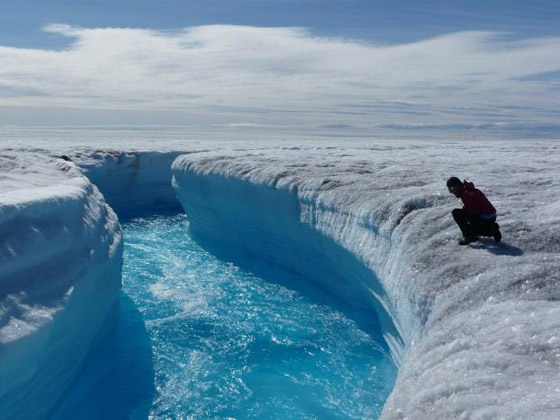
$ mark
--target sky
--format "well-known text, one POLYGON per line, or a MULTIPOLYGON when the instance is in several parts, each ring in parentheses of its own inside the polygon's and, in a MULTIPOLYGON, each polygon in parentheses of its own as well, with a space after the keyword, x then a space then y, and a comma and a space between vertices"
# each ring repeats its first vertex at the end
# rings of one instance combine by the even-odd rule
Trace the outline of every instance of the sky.
POLYGON ((460 132, 470 136, 560 137, 560 0, 505 1, 449 0, 406 1, 314 0, 214 0, 198 1, 162 0, 34 1, 3 2, 0 18, 0 126, 156 126, 217 127, 234 130, 291 130, 295 133, 327 132, 336 135, 380 135, 425 133, 443 135, 460 132))

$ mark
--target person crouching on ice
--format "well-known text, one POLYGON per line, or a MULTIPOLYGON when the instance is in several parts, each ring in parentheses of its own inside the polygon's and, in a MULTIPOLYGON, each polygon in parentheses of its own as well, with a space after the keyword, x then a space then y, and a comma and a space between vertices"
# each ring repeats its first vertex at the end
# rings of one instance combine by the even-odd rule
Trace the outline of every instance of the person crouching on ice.
POLYGON ((459 241, 459 245, 466 245, 470 243, 478 241, 478 236, 489 236, 494 238, 495 242, 501 242, 501 235, 498 224, 496 222, 497 213, 495 208, 481 191, 475 188, 473 183, 465 181, 461 182, 458 177, 451 177, 447 182, 447 186, 450 193, 461 199, 464 205, 462 209, 453 209, 452 214, 454 219, 463 234, 464 238, 459 241))

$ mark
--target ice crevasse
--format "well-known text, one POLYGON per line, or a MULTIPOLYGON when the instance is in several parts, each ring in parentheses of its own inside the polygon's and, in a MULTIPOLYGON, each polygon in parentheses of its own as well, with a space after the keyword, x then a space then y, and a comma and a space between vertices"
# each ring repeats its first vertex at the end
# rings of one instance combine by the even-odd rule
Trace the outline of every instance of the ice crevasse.
POLYGON ((246 252, 298 270, 347 301, 376 315, 400 373, 382 414, 382 419, 554 419, 560 415, 560 338, 559 243, 555 232, 560 228, 559 195, 550 194, 558 160, 538 147, 512 150, 510 165, 528 183, 520 201, 516 179, 498 179, 490 162, 496 152, 507 160, 498 143, 494 148, 473 146, 461 164, 477 166, 479 183, 497 186, 492 197, 500 209, 514 208, 526 217, 511 212, 503 229, 511 243, 498 248, 489 243, 463 250, 456 245, 457 231, 448 214, 453 200, 441 192, 442 178, 457 171, 447 151, 427 143, 423 146, 375 147, 261 147, 251 150, 186 153, 177 152, 83 153, 70 156, 76 164, 40 154, 3 156, 2 167, 12 178, 0 190, 1 267, 0 370, 0 408, 15 418, 41 418, 42 413, 25 413, 26 401, 33 396, 43 402, 47 412, 74 375, 90 344, 110 316, 120 285, 121 241, 118 220, 108 204, 124 213, 143 206, 173 205, 176 196, 188 215, 193 233, 203 241, 219 241, 238 252, 246 252), (539 165, 537 170, 516 157, 520 152, 539 165), (537 208, 533 204, 548 193, 548 202, 537 208), (415 159, 415 152, 428 156, 429 163, 415 159))

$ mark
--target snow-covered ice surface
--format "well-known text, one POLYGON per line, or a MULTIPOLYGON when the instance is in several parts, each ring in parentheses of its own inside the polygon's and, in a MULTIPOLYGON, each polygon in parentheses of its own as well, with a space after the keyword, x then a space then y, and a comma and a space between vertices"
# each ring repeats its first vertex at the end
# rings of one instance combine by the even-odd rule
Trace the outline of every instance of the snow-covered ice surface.
POLYGON ((105 203, 97 188, 82 176, 74 164, 37 153, 5 152, 0 152, 0 410, 2 419, 41 419, 63 394, 81 367, 81 362, 87 354, 93 341, 110 317, 120 286, 122 255, 120 227, 115 214, 105 203))
POLYGON ((297 199, 300 220, 330 238, 355 255, 377 275, 385 292, 381 297, 405 343, 405 352, 396 386, 383 411, 383 419, 552 419, 560 417, 560 179, 560 145, 552 143, 530 144, 487 143, 370 143, 359 146, 287 147, 281 149, 193 154, 181 157, 173 164, 179 197, 186 207, 203 207, 202 213, 216 212, 214 217, 200 217, 203 231, 219 231, 211 223, 234 222, 239 213, 228 216, 229 210, 248 202, 254 213, 238 220, 248 232, 255 225, 266 231, 286 232, 287 222, 281 218, 283 201, 264 197, 270 189, 287 192, 297 199), (446 191, 445 180, 452 175, 468 178, 485 191, 497 208, 504 238, 499 246, 488 238, 466 249, 458 245, 459 232, 449 213, 458 203, 446 191), (222 201, 207 198, 221 191, 222 201), (260 214, 268 212, 271 216, 267 223, 260 214), (235 185, 240 178, 246 185, 244 189, 235 185))
POLYGON ((395 359, 401 364, 396 384, 380 418, 387 419, 560 419, 560 143, 551 142, 508 142, 337 140, 215 142, 170 140, 160 147, 152 136, 138 133, 127 141, 96 142, 97 153, 69 137, 62 145, 32 144, 50 152, 33 151, 20 140, 15 145, 2 140, 0 146, 20 149, 2 152, 0 188, 1 267, 0 404, 4 410, 26 405, 22 390, 32 389, 47 405, 58 397, 53 389, 66 384, 70 373, 54 377, 48 359, 54 345, 70 355, 87 319, 100 315, 91 306, 108 307, 118 286, 113 274, 120 254, 120 232, 111 213, 95 189, 71 164, 51 156, 65 153, 93 179, 115 209, 135 199, 120 188, 133 188, 144 195, 136 205, 164 204, 172 192, 168 171, 146 190, 143 185, 155 179, 175 155, 186 152, 173 163, 176 189, 195 230, 208 239, 233 241, 246 229, 246 238, 241 247, 287 264, 294 261, 288 250, 299 232, 306 234, 297 250, 309 250, 310 263, 302 265, 302 271, 323 263, 336 274, 328 279, 327 287, 340 291, 342 297, 377 309, 395 359), (458 246, 459 232, 449 213, 460 204, 446 192, 445 180, 452 175, 471 180, 486 193, 497 209, 504 241, 497 245, 489 238, 469 247, 458 246), (85 273, 92 273, 88 281, 108 282, 110 286, 81 291, 95 295, 86 304, 81 296, 72 307, 67 303, 79 288, 78 262, 85 273), (70 331, 49 334, 61 313, 73 314, 70 331), (39 354, 44 354, 46 376, 30 384, 39 354), (320 249, 341 261, 321 260, 320 249), (334 282, 345 265, 351 275, 334 282), (51 378, 46 395, 38 393, 47 378, 51 378), (80 252, 95 249, 93 261, 80 252), (66 270, 71 274, 59 275, 54 270, 66 270), (238 220, 236 227, 222 224, 238 220))

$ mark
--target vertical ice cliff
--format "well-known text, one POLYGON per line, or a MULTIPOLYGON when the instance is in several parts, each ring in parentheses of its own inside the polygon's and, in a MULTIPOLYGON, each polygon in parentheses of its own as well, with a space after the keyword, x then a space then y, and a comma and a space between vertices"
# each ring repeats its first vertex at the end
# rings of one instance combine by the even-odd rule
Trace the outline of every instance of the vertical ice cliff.
POLYGON ((2 418, 13 420, 23 419, 28 420, 43 418, 68 388, 78 371, 94 340, 101 334, 114 309, 121 283, 122 249, 120 227, 115 214, 106 203, 96 187, 79 173, 73 164, 34 153, 4 153, 0 158, 1 177, 0 182, 0 412, 2 418))
POLYGON ((275 190, 262 185, 251 184, 235 178, 229 179, 211 174, 201 177, 192 171, 175 170, 174 181, 178 198, 187 212, 193 234, 200 240, 221 244, 228 248, 230 255, 248 253, 259 258, 299 272, 325 290, 346 307, 351 307, 355 311, 367 312, 371 323, 379 323, 394 358, 398 363, 403 345, 402 340, 390 314, 391 308, 383 288, 374 274, 363 265, 354 255, 308 224, 300 222, 300 204, 297 195, 285 190, 275 190))
POLYGON ((95 151, 74 154, 72 158, 88 178, 92 182, 101 190, 107 202, 119 216, 134 216, 146 211, 153 212, 159 209, 178 210, 180 206, 176 199, 174 190, 171 185, 171 164, 181 152, 145 151, 95 151))

